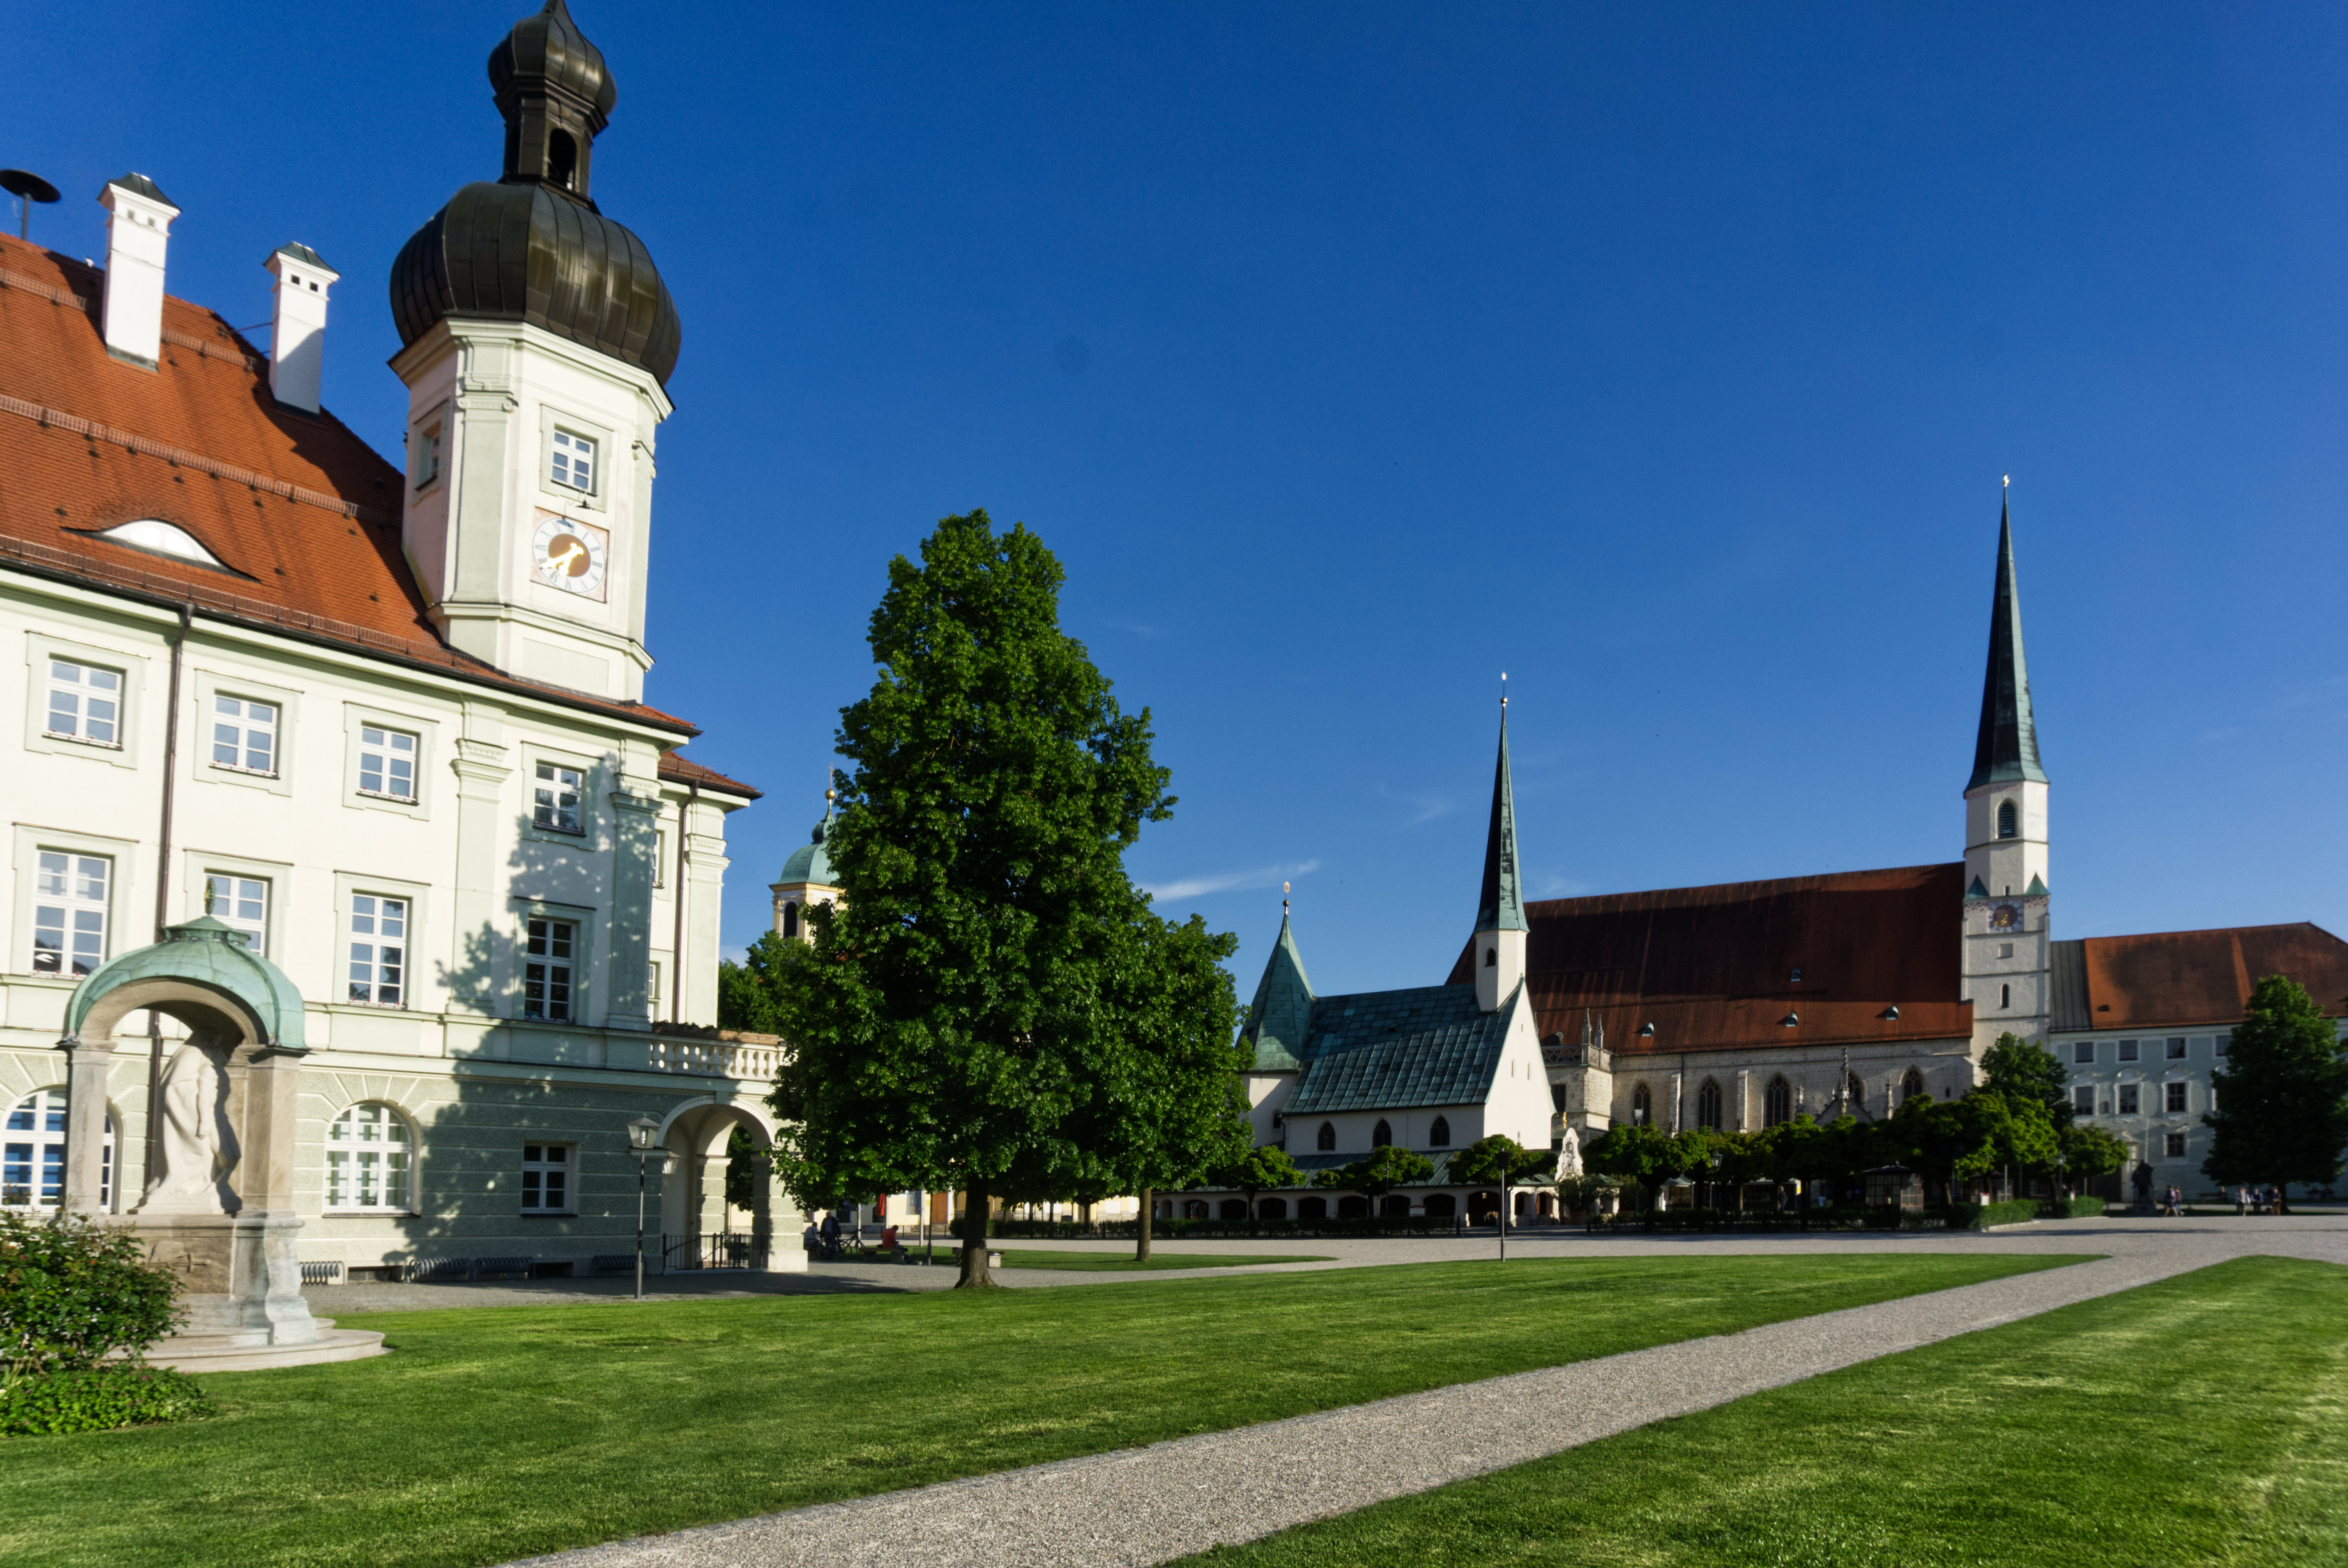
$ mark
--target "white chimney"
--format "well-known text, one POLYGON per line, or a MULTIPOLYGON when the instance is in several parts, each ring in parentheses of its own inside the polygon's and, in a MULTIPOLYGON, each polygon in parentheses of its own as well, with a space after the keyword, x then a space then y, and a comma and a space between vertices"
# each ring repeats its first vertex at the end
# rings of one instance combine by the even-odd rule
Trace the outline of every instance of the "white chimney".
POLYGON ((170 223, 181 211, 149 179, 135 171, 108 183, 98 199, 109 213, 108 256, 103 301, 103 334, 109 354, 152 370, 160 361, 166 254, 170 223))
POLYGON ((314 414, 320 412, 324 340, 329 289, 340 277, 306 245, 288 243, 271 254, 263 266, 276 280, 273 292, 271 388, 278 403, 314 414))

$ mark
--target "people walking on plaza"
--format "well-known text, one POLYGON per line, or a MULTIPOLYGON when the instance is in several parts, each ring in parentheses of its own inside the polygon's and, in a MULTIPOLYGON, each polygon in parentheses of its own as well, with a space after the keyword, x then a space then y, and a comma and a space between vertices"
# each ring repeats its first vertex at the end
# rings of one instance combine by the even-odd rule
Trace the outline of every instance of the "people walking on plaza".
POLYGON ((2165 1217, 2181 1217, 2181 1189, 2173 1184, 2165 1188, 2163 1214, 2165 1217))

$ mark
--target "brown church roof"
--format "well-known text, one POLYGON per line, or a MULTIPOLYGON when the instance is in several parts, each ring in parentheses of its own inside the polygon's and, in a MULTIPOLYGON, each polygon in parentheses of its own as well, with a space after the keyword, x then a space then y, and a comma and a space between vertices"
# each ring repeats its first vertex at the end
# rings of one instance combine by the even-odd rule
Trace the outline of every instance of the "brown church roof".
POLYGON ((2348 998, 2348 943, 2310 922, 2293 924, 2075 939, 2054 943, 2054 1003, 2051 1027, 2060 1031, 2111 1030, 2226 1025, 2241 1020, 2248 997, 2260 979, 2281 973, 2306 989, 2327 1012, 2339 1017, 2348 998))
POLYGON ((402 475, 328 412, 311 416, 278 406, 269 390, 266 361, 221 315, 173 296, 164 298, 161 368, 149 372, 109 357, 98 330, 103 271, 0 234, 0 568, 65 579, 158 602, 192 602, 198 613, 323 641, 684 733, 691 723, 641 703, 614 702, 517 679, 446 646, 431 626, 402 548, 399 528, 402 475), (182 528, 232 570, 228 572, 94 536, 101 529, 149 517, 182 528))
MULTIPOLYGON (((1604 1029, 1606 1046, 1616 1055, 1970 1038, 1972 1004, 1960 1001, 1962 866, 1959 863, 1536 902, 1527 905, 1529 978, 1540 1031, 1581 1041, 1585 1012, 1604 1029)), ((1456 985, 1472 980, 1472 940, 1448 978, 1456 985)))

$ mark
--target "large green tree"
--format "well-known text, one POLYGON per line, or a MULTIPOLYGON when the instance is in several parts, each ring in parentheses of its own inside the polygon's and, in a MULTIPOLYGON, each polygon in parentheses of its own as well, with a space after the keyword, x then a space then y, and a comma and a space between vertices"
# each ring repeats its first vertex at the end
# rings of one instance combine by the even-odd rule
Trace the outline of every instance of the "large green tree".
POLYGON ((1255 1214, 1257 1197, 1262 1191, 1295 1188, 1304 1184, 1304 1174, 1282 1145, 1268 1144, 1253 1147, 1244 1156, 1220 1169, 1213 1177, 1218 1184, 1244 1194, 1251 1216, 1255 1214))
POLYGON ((2277 974, 2258 981, 2241 1022, 2233 1030, 2225 1071, 2214 1074, 2215 1108, 2201 1119, 2214 1135, 2202 1171, 2217 1184, 2327 1184, 2340 1176, 2348 1139, 2348 1054, 2335 1037, 2335 1024, 2302 987, 2277 974))
POLYGON ((1983 1087, 1999 1093, 2010 1105, 2026 1098, 2044 1104, 2050 1121, 2058 1132, 2070 1126, 2076 1112, 2069 1091, 2067 1070, 2050 1052, 2010 1032, 2003 1033, 1982 1058, 1983 1087))
POLYGON ((1185 1139, 1165 1126, 1202 1104, 1234 1121, 1235 1011, 1229 981, 1205 976, 1231 946, 1198 923, 1169 927, 1130 884, 1121 859, 1144 824, 1169 815, 1169 773, 1151 759, 1148 712, 1122 713, 1106 678, 1056 621, 1061 566, 1024 525, 998 533, 983 511, 942 519, 914 561, 897 557, 868 635, 879 672, 869 694, 843 712, 836 748, 851 764, 827 848, 843 898, 808 909, 811 942, 775 945, 767 989, 789 1049, 771 1100, 786 1128, 778 1163, 799 1186, 848 1191, 957 1188, 966 1196, 961 1286, 988 1286, 984 1223, 997 1193, 1066 1191, 1132 1175, 1137 1145, 1179 1164, 1225 1158, 1223 1147, 1167 1151, 1185 1139))
POLYGON ((1381 1199, 1396 1187, 1422 1184, 1431 1179, 1435 1171, 1432 1162, 1418 1153, 1392 1145, 1381 1145, 1365 1158, 1322 1173, 1329 1178, 1325 1185, 1364 1196, 1371 1216, 1375 1218, 1381 1199))

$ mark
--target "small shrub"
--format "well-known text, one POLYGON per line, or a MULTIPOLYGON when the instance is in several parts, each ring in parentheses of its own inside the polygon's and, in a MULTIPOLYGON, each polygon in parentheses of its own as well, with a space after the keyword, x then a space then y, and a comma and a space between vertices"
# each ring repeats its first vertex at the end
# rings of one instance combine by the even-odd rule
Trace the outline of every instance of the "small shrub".
POLYGON ((200 1418, 212 1413, 209 1401, 192 1378, 173 1370, 118 1363, 95 1368, 15 1378, 0 1382, 0 1436, 46 1435, 102 1430, 200 1418))
POLYGON ((0 1361, 12 1379, 89 1368, 117 1351, 136 1358, 149 1345, 170 1333, 182 1316, 173 1304, 180 1282, 170 1272, 148 1263, 134 1235, 78 1215, 58 1214, 48 1219, 0 1209, 0 1361))
POLYGON ((1994 1225, 2025 1222, 2039 1217, 2040 1205, 2039 1200, 2018 1200, 2000 1203, 1959 1204, 1952 1207, 1951 1223, 1952 1228, 1981 1229, 1994 1225))
POLYGON ((2070 1218, 2099 1216, 2106 1212, 2106 1200, 2094 1196, 2075 1196, 2070 1198, 2045 1200, 2039 1207, 2039 1218, 2070 1218))

